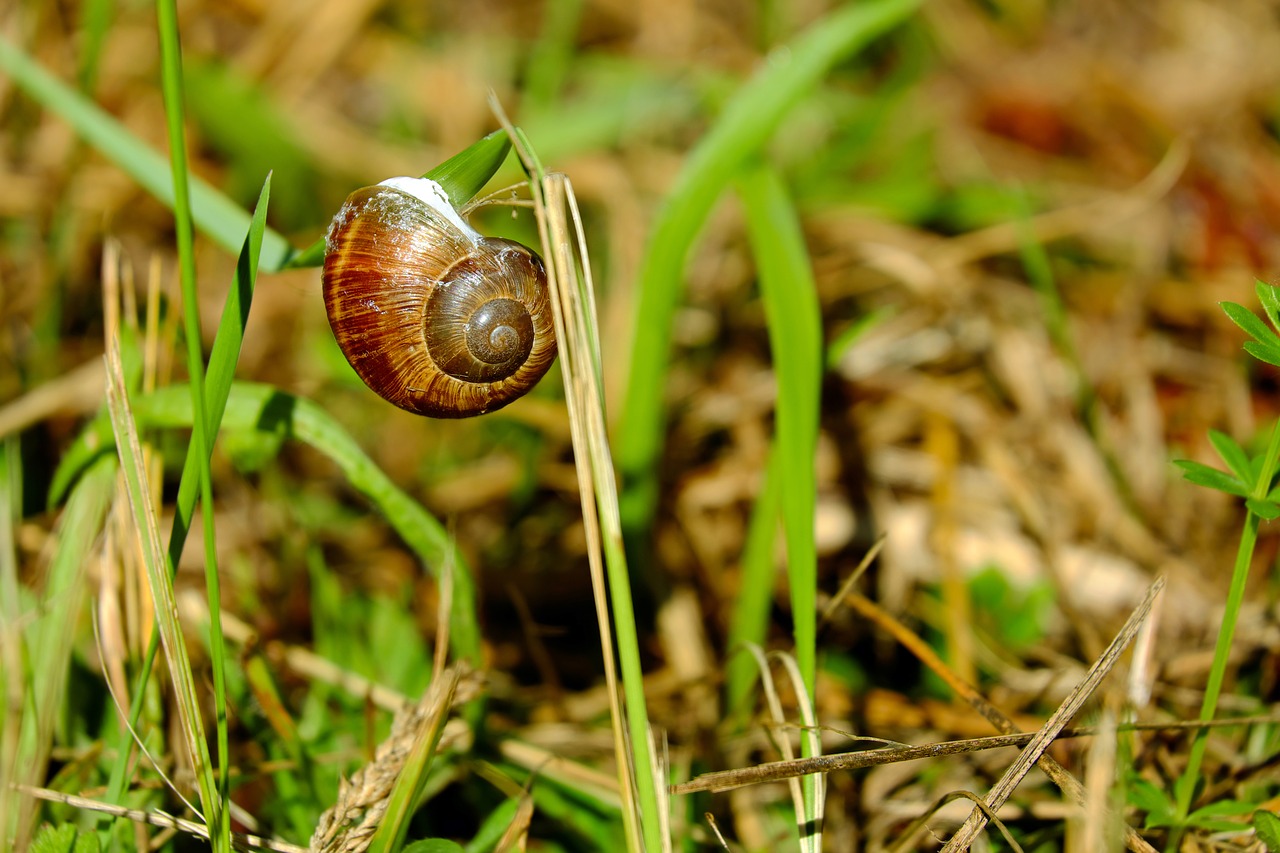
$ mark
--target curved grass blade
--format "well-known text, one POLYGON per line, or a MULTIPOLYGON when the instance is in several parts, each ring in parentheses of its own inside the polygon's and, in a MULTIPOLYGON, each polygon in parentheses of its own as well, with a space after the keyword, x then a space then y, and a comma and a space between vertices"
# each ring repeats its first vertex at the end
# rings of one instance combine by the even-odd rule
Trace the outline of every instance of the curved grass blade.
MULTIPOLYGON (((763 298, 777 386, 775 455, 781 513, 786 550, 797 669, 811 705, 816 684, 817 560, 814 527, 816 500, 816 455, 824 352, 821 313, 812 271, 799 220, 780 176, 773 170, 763 166, 747 172, 736 184, 745 207, 749 235, 763 298)), ((805 824, 820 824, 822 786, 815 775, 802 779, 805 824)), ((814 755, 815 742, 802 737, 803 756, 814 755)), ((818 842, 806 835, 802 844, 808 849, 818 842)))
MULTIPOLYGON (((174 193, 173 209, 188 370, 194 422, 187 455, 196 457, 200 485, 206 590, 211 617, 208 624, 218 774, 207 773, 209 780, 216 780, 216 789, 206 791, 204 775, 200 776, 202 798, 213 851, 228 853, 231 849, 228 803, 230 750, 227 717, 226 671, 221 618, 221 580, 219 572, 211 473, 209 459, 216 431, 211 432, 205 410, 205 365, 196 276, 194 240, 195 228, 192 215, 185 129, 185 97, 176 0, 157 0, 156 9, 162 91, 170 154, 169 163, 174 193)), ((130 462, 126 457, 118 412, 112 412, 117 425, 117 447, 127 476, 130 462)), ((188 739, 199 737, 202 733, 190 714, 182 722, 188 739)), ((151 566, 153 587, 161 572, 170 584, 173 566, 151 566)), ((166 644, 167 659, 172 670, 176 647, 166 644)), ((136 515, 140 502, 130 494, 136 515)), ((209 756, 203 752, 198 757, 207 763, 209 756)), ((146 548, 152 548, 149 530, 146 548)), ((129 435, 129 442, 136 441, 136 435, 129 435)), ((157 612, 158 620, 169 618, 157 612)), ((124 394, 123 382, 119 394, 124 394)))
MULTIPOLYGON (((470 572, 443 525, 409 495, 400 489, 321 406, 264 384, 236 382, 231 386, 222 423, 222 429, 252 431, 303 441, 330 459, 352 486, 380 510, 394 530, 438 579, 441 568, 454 565, 454 586, 450 628, 451 648, 457 657, 477 666, 481 663, 475 592, 470 572)), ((141 428, 160 429, 187 428, 191 426, 189 391, 182 385, 167 387, 133 401, 134 416, 141 428)), ((81 466, 112 447, 112 436, 106 419, 101 415, 77 438, 73 461, 81 466)), ((73 481, 77 473, 70 453, 57 474, 63 483, 73 481)))
POLYGON ((832 66, 907 18, 919 4, 919 0, 880 0, 844 6, 817 23, 781 50, 732 98, 713 128, 692 151, 657 217, 639 275, 639 304, 636 312, 629 375, 617 456, 625 484, 622 505, 624 525, 629 530, 646 529, 657 499, 656 461, 664 436, 664 394, 673 313, 678 303, 685 259, 712 207, 741 166, 764 145, 790 109, 823 78, 832 66))
MULTIPOLYGON (((79 135, 166 206, 174 205, 174 186, 166 159, 85 95, 50 74, 22 50, 0 34, 0 70, 10 76, 27 95, 68 122, 79 135)), ((425 174, 442 185, 457 206, 475 196, 505 159, 509 144, 504 133, 498 130, 425 174)), ((250 224, 250 216, 242 207, 198 177, 191 176, 191 209, 197 230, 228 251, 237 251, 250 224)), ((318 266, 323 258, 323 239, 302 251, 297 250, 280 233, 268 228, 263 232, 262 269, 273 272, 288 268, 318 266)))
MULTIPOLYGON (((59 115, 84 139, 156 198, 169 207, 174 205, 174 185, 166 159, 135 136, 116 119, 88 98, 51 75, 13 44, 0 35, 0 70, 8 74, 21 89, 47 109, 59 115)), ((228 251, 237 251, 250 225, 250 216, 245 210, 207 183, 193 176, 191 180, 191 206, 196 228, 228 251)), ((268 229, 263 236, 263 267, 269 270, 281 269, 295 250, 282 235, 268 229)))
POLYGON ((222 819, 227 807, 215 779, 198 696, 184 637, 179 627, 172 582, 158 528, 158 514, 145 478, 138 427, 124 383, 118 340, 113 340, 108 348, 107 391, 108 412, 137 536, 154 602, 157 633, 161 639, 173 684, 174 696, 180 722, 176 729, 184 742, 197 781, 204 822, 209 827, 211 847, 217 851, 230 850, 229 834, 218 842, 218 826, 229 825, 222 819))
POLYGON ((729 653, 726 676, 726 709, 738 719, 745 719, 751 710, 746 701, 760 669, 746 651, 749 646, 763 647, 768 629, 774 586, 774 548, 780 508, 780 456, 775 446, 770 451, 768 464, 753 507, 741 564, 742 582, 734 607, 726 642, 729 653))

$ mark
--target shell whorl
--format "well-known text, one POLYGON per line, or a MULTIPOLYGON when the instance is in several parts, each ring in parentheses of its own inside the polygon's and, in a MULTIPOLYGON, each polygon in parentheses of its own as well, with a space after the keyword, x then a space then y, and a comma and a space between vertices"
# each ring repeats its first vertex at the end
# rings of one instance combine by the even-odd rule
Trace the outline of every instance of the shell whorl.
POLYGON ((433 182, 401 178, 390 184, 363 188, 350 195, 334 219, 327 237, 322 286, 330 323, 342 351, 363 381, 380 396, 408 411, 435 417, 465 417, 496 410, 522 395, 546 372, 557 353, 544 265, 534 252, 513 241, 481 237, 450 209, 423 193, 443 194, 433 182), (416 184, 430 184, 426 191, 417 191, 416 184))

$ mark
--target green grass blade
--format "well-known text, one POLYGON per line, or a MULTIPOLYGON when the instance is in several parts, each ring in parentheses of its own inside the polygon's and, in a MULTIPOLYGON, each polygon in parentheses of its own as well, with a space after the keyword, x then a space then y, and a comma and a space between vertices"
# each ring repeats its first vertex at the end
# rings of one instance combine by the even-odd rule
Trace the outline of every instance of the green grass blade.
MULTIPOLYGON (((1225 678, 1236 626, 1247 586, 1248 576, 1260 526, 1260 516, 1251 510, 1246 515, 1239 542, 1235 564, 1200 712, 1200 721, 1209 721, 1215 717, 1221 691, 1225 678)), ((1184 825, 1191 809, 1207 744, 1208 729, 1199 729, 1194 739, 1182 774, 1175 784, 1179 822, 1184 825)), ((1267 449, 1262 459, 1261 474, 1253 485, 1252 498, 1261 499, 1267 495, 1280 458, 1280 421, 1273 424, 1267 449)))
POLYGON ((585 527, 588 540, 588 561, 596 596, 597 614, 608 689, 619 780, 623 795, 623 825, 629 850, 663 850, 669 848, 661 780, 651 751, 652 733, 648 717, 638 635, 618 504, 617 482, 607 433, 597 317, 589 254, 576 199, 567 176, 546 174, 534 150, 521 130, 510 124, 495 97, 490 104, 511 135, 521 162, 528 173, 546 265, 585 527), (616 675, 621 674, 620 692, 616 675))
MULTIPOLYGON (((245 237, 235 275, 224 305, 224 310, 211 352, 205 394, 209 436, 217 434, 244 335, 256 277, 269 199, 270 181, 270 176, 264 183, 248 233, 245 237)), ((206 453, 203 459, 189 446, 180 483, 167 551, 169 571, 178 565, 184 548, 199 487, 201 467, 208 468, 210 455, 206 453)), ((59 499, 62 491, 75 475, 75 466, 92 457, 91 449, 97 447, 100 441, 92 431, 85 431, 73 444, 55 472, 50 492, 51 503, 59 499)), ((154 633, 135 682, 130 725, 135 728, 143 706, 142 695, 149 680, 160 638, 154 633)), ((113 769, 108 789, 108 801, 120 803, 125 784, 125 762, 118 762, 113 769)))
MULTIPOLYGON (((207 434, 214 437, 218 433, 244 338, 256 282, 270 194, 271 179, 268 175, 260 193, 248 234, 244 239, 232 284, 229 290, 210 354, 205 391, 207 434)), ((197 495, 201 461, 191 448, 185 460, 179 487, 169 545, 171 563, 176 566, 180 561, 197 495)), ((212 450, 208 447, 203 465, 207 465, 212 450)))
POLYGON ((499 169, 509 153, 511 141, 503 130, 493 132, 427 172, 423 176, 439 183, 454 206, 460 208, 477 195, 499 169))
POLYGON ((753 509, 742 558, 740 584, 726 640, 729 657, 726 675, 726 707, 729 713, 741 719, 748 714, 747 699, 759 671, 755 662, 745 651, 749 644, 764 648, 768 630, 770 610, 773 596, 775 567, 774 550, 780 508, 779 485, 779 455, 775 448, 770 450, 769 461, 753 509))
POLYGON ((790 109, 819 83, 832 66, 907 18, 919 4, 919 0, 880 0, 844 6, 821 20, 780 51, 733 97, 712 129, 692 151, 658 215, 639 274, 639 302, 635 315, 630 370, 617 456, 625 484, 622 509, 627 530, 646 528, 657 498, 656 462, 665 432, 663 398, 669 354, 672 318, 680 296, 685 258, 716 200, 746 161, 764 145, 790 109))
MULTIPOLYGON (((165 158, 129 132, 121 123, 82 94, 52 76, 12 43, 0 35, 0 71, 8 74, 21 89, 47 109, 61 116, 79 135, 165 205, 172 207, 175 203, 174 184, 165 158)), ((237 251, 250 224, 249 213, 205 182, 193 177, 191 181, 191 202, 195 223, 201 232, 229 251, 237 251)), ((263 238, 263 267, 269 270, 281 269, 295 251, 284 237, 268 229, 263 238)))
POLYGON ((225 650, 222 637, 220 580, 212 488, 212 476, 209 462, 215 431, 210 431, 205 394, 205 365, 196 276, 194 243, 195 229, 191 206, 185 135, 185 100, 176 0, 156 0, 157 23, 160 46, 161 80, 170 153, 169 163, 173 182, 175 230, 191 399, 193 408, 193 424, 188 455, 196 457, 200 495, 204 549, 204 570, 209 611, 209 641, 218 774, 216 801, 205 792, 206 819, 212 848, 219 853, 229 853, 231 847, 228 803, 230 756, 227 710, 225 650))
POLYGON ((102 48, 111 29, 114 1, 110 0, 87 0, 83 7, 81 34, 83 40, 77 72, 79 88, 84 92, 89 93, 95 89, 101 62, 102 48))
MULTIPOLYGON (((33 767, 44 768, 52 738, 52 728, 63 714, 71 657, 76 637, 67 627, 81 617, 81 605, 87 592, 87 575, 91 560, 114 489, 117 466, 113 458, 105 455, 96 461, 72 492, 56 531, 56 550, 49 567, 42 597, 41 615, 35 641, 29 651, 33 703, 40 753, 32 757, 33 767)), ((42 784, 42 768, 40 778, 20 780, 42 784)))
MULTIPOLYGON (((88 143, 113 162, 159 201, 172 208, 176 202, 173 179, 164 157, 135 136, 89 98, 58 80, 11 42, 0 36, 0 70, 8 74, 29 96, 64 119, 88 143)), ((498 130, 425 174, 441 184, 457 207, 470 200, 499 169, 510 146, 505 134, 498 130)), ((250 215, 238 204, 198 177, 190 176, 190 204, 196 228, 226 250, 236 251, 250 225, 250 215)), ((262 268, 273 272, 288 268, 317 266, 323 261, 324 243, 322 238, 300 253, 282 235, 269 228, 263 232, 262 268)))
MULTIPOLYGON (((776 450, 782 522, 786 549, 797 668, 812 703, 816 685, 817 563, 814 524, 816 504, 816 456, 824 350, 820 306, 800 223, 781 177, 772 169, 762 167, 749 171, 737 183, 744 204, 750 241, 762 292, 778 392, 776 407, 776 450)), ((818 776, 808 775, 802 781, 806 825, 816 826, 820 812, 818 776)), ((816 754, 816 739, 803 737, 802 750, 806 758, 816 754)), ((804 837, 804 846, 816 849, 818 832, 804 837)))
MULTIPOLYGON (((154 600, 157 633, 161 636, 180 719, 177 729, 184 742, 192 763, 204 812, 203 817, 213 836, 214 828, 224 823, 221 814, 225 810, 214 777, 197 694, 184 638, 178 623, 176 602, 173 594, 172 577, 159 536, 157 515, 145 477, 138 431, 124 384, 117 341, 113 341, 108 351, 107 388, 107 406, 137 536, 154 600)), ((219 853, 229 850, 229 835, 226 846, 219 853)))
POLYGON ((579 30, 584 0, 552 0, 543 5, 541 28, 528 61, 522 108, 525 112, 544 110, 556 101, 569 67, 575 57, 575 39, 579 30))
MULTIPOLYGON (((27 710, 27 691, 39 673, 27 667, 24 658, 29 654, 20 627, 23 623, 17 553, 17 530, 22 514, 20 456, 18 439, 10 435, 0 445, 0 672, 7 687, 0 713, 0 774, 5 783, 0 792, 0 838, 21 847, 31 838, 32 821, 22 808, 18 794, 10 784, 41 781, 27 775, 26 768, 40 766, 34 754, 39 748, 38 738, 31 736, 32 726, 40 721, 27 710)), ((37 704, 36 711, 48 710, 37 704)))
POLYGON ((800 223, 780 177, 774 170, 759 168, 748 173, 737 183, 745 205, 749 236, 758 271, 778 389, 776 408, 779 487, 796 637, 796 659, 811 695, 814 687, 816 640, 816 550, 813 527, 816 499, 815 461, 823 359, 823 338, 820 307, 800 223))

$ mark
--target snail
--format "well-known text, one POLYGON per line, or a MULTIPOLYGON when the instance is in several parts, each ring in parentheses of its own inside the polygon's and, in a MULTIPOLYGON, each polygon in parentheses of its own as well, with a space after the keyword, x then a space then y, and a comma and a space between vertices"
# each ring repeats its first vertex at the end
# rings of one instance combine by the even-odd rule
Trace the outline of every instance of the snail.
POLYGON ((472 229, 453 208, 440 185, 428 179, 400 177, 354 191, 340 208, 327 233, 322 279, 327 315, 338 345, 360 378, 382 398, 411 412, 438 418, 461 418, 495 411, 523 395, 543 376, 556 356, 556 344, 545 267, 536 253, 515 241, 484 237, 472 229))

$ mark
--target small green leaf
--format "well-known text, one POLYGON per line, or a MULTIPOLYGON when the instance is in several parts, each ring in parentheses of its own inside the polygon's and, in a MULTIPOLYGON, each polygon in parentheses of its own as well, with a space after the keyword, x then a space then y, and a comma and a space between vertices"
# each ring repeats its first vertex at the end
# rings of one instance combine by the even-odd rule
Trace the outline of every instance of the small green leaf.
POLYGON ((1218 454, 1226 464, 1231 472, 1244 483, 1251 485, 1254 478, 1250 473, 1250 461, 1248 455, 1234 439, 1222 432, 1210 429, 1208 435, 1210 442, 1218 454))
POLYGON ((1258 342, 1269 344, 1275 347, 1280 347, 1280 338, 1259 319, 1252 311, 1239 304, 1231 302, 1221 302, 1220 306, 1232 321, 1258 342))
POLYGON ((1273 520, 1280 516, 1280 505, 1274 501, 1266 499, 1260 499, 1250 498, 1246 500, 1246 507, 1255 514, 1268 521, 1273 520))
POLYGON ((1257 836, 1266 846, 1269 853, 1280 853, 1280 817, 1271 811, 1260 809, 1254 813, 1252 822, 1257 836))
POLYGON ((1144 779, 1136 778, 1129 789, 1128 796, 1129 802, 1146 813, 1145 828, 1152 828, 1173 825, 1175 818, 1175 804, 1163 789, 1144 779))
POLYGON ((439 183, 455 207, 460 207, 475 197, 501 166, 510 148, 510 142, 504 130, 498 130, 488 135, 429 171, 423 176, 439 183))
MULTIPOLYGON (((423 176, 440 184, 455 207, 460 207, 474 197, 494 175, 501 166, 510 148, 510 142, 504 131, 499 130, 490 134, 426 172, 423 176)), ((305 268, 323 264, 326 239, 322 237, 291 258, 286 268, 305 268)))
POLYGON ((43 825, 30 845, 30 853, 99 853, 101 848, 96 834, 89 832, 80 833, 74 825, 63 824, 56 827, 43 825))
POLYGON ((1280 366, 1280 346, 1254 341, 1248 341, 1244 343, 1243 347, 1246 352, 1259 360, 1276 366, 1280 366))
POLYGON ((1259 280, 1255 280, 1255 293, 1273 327, 1280 332, 1280 288, 1269 285, 1259 280))
POLYGON ((1222 800, 1205 806, 1188 814, 1186 825, 1198 827, 1215 832, 1242 831, 1245 825, 1241 820, 1227 819, 1252 814, 1256 807, 1254 804, 1232 800, 1222 800))
POLYGON ((1174 464, 1183 469, 1184 477, 1195 484, 1218 490, 1241 497, 1249 497, 1249 491, 1239 479, 1221 471, 1191 460, 1174 460, 1174 464))

